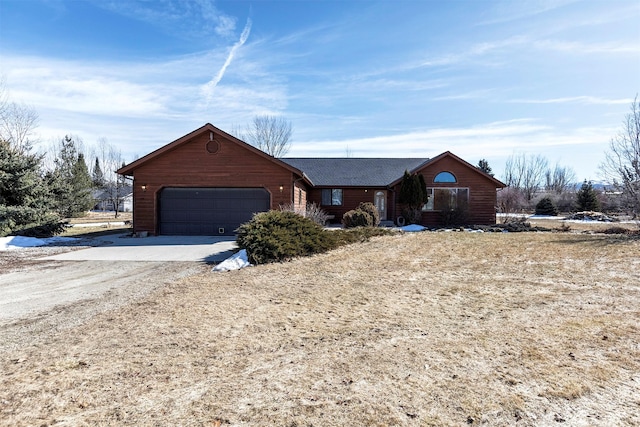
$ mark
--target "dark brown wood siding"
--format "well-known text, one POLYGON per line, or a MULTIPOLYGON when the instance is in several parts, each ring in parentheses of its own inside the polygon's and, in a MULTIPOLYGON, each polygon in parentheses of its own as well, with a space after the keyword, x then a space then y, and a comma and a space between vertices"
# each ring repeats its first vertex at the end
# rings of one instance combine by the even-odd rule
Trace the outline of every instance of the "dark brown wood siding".
POLYGON ((292 197, 294 208, 297 212, 305 212, 308 200, 307 196, 308 192, 307 188, 305 184, 300 182, 301 181, 296 181, 294 184, 293 194, 292 197))
POLYGON ((146 231, 155 235, 158 227, 158 196, 163 187, 209 187, 264 188, 270 193, 272 210, 283 204, 291 203, 294 190, 294 182, 297 177, 289 170, 266 158, 257 154, 238 144, 216 134, 215 139, 218 143, 217 151, 213 154, 206 150, 209 139, 209 132, 204 132, 178 147, 142 164, 133 171, 134 181, 134 232, 146 231), (144 184, 146 190, 141 189, 144 184))
MULTIPOLYGON (((496 224, 496 186, 494 182, 471 167, 462 163, 454 158, 446 156, 441 159, 426 165, 424 169, 417 171, 424 176, 427 188, 449 188, 456 187, 469 189, 469 224, 496 224), (437 174, 444 171, 450 172, 457 178, 457 183, 433 183, 434 179, 437 174)), ((422 224, 426 226, 436 226, 441 225, 441 213, 436 211, 422 213, 422 224)), ((400 189, 400 183, 394 187, 396 195, 395 206, 395 219, 402 215, 402 207, 396 199, 400 189)))
POLYGON ((386 188, 382 187, 378 188, 366 187, 330 187, 343 190, 343 203, 341 206, 329 205, 322 205, 322 188, 317 187, 310 190, 308 194, 309 202, 315 203, 323 209, 326 213, 335 217, 329 222, 336 223, 341 223, 343 214, 350 210, 356 209, 361 202, 367 202, 374 203, 374 200, 376 191, 386 191, 386 188))

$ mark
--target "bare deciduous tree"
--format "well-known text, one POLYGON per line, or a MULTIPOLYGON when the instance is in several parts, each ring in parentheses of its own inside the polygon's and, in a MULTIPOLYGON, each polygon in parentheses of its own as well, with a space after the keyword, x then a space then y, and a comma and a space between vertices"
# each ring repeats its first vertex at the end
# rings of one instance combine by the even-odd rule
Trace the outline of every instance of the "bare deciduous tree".
POLYGON ((622 193, 623 205, 636 218, 640 212, 640 101, 637 94, 631 105, 630 112, 626 115, 622 128, 616 136, 611 139, 604 163, 600 166, 606 179, 610 180, 615 188, 622 193))
POLYGON ((548 169, 545 173, 545 191, 552 192, 558 194, 562 194, 572 189, 576 181, 576 176, 574 170, 569 167, 563 167, 556 163, 554 169, 548 169))
POLYGON ((235 135, 241 139, 272 156, 277 158, 285 156, 289 150, 291 145, 292 127, 291 122, 281 117, 275 116, 264 115, 254 117, 252 123, 246 127, 246 131, 234 130, 235 135))
POLYGON ((38 125, 39 118, 37 112, 32 108, 25 105, 9 101, 9 99, 4 78, 0 78, 0 140, 8 142, 11 148, 25 154, 32 148, 33 142, 31 138, 35 129, 38 125))
POLYGON ((510 221, 514 213, 519 213, 524 203, 522 192, 514 187, 508 187, 498 191, 497 196, 498 209, 502 213, 507 215, 503 218, 505 223, 510 221))
POLYGON ((125 164, 122 156, 121 151, 117 149, 104 138, 100 138, 97 145, 93 150, 93 158, 98 159, 104 180, 102 188, 108 195, 108 199, 114 207, 116 219, 121 210, 128 187, 124 178, 115 172, 125 164))
POLYGON ((548 168, 548 162, 546 158, 540 155, 533 155, 529 156, 524 153, 517 155, 513 155, 508 158, 505 167, 505 182, 509 187, 520 190, 529 203, 542 186, 542 181, 548 168))

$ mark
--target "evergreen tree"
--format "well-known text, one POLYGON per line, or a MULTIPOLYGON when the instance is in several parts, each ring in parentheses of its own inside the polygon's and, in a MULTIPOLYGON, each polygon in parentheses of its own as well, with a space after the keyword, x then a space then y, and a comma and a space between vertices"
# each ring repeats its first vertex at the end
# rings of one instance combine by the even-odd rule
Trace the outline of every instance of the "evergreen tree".
POLYGON ((77 160, 74 165, 72 172, 72 184, 74 196, 75 214, 84 214, 93 207, 94 201, 91 190, 93 185, 93 183, 86 164, 85 159, 83 154, 79 152, 77 160))
POLYGON ((100 158, 96 157, 92 173, 92 183, 95 188, 99 189, 105 187, 106 181, 104 174, 100 165, 99 159, 100 158))
POLYGON ((421 217, 421 208, 428 200, 428 195, 423 175, 411 174, 407 171, 405 171, 399 193, 399 202, 406 205, 407 207, 404 212, 405 217, 409 223, 415 223, 419 221, 421 217))
POLYGON ((577 207, 577 211, 600 211, 600 204, 596 192, 593 188, 592 183, 585 180, 581 188, 577 193, 576 199, 577 207))
POLYGON ((93 206, 93 200, 91 194, 92 182, 82 153, 78 153, 75 143, 71 137, 65 136, 61 142, 60 149, 58 156, 55 161, 56 166, 54 171, 48 175, 49 182, 54 194, 55 199, 56 209, 61 216, 66 217, 74 217, 82 215, 93 206))
POLYGON ((19 234, 38 226, 57 224, 59 218, 51 212, 49 188, 41 175, 41 166, 42 156, 32 154, 29 150, 13 149, 8 142, 0 140, 0 236, 5 236, 11 234, 19 234))
POLYGON ((478 164, 477 168, 481 170, 481 171, 490 175, 490 176, 494 176, 494 175, 490 166, 489 165, 488 161, 485 159, 481 159, 478 164))
POLYGON ((535 213, 537 215, 553 216, 557 216, 559 212, 552 200, 548 195, 539 201, 536 206, 535 213))

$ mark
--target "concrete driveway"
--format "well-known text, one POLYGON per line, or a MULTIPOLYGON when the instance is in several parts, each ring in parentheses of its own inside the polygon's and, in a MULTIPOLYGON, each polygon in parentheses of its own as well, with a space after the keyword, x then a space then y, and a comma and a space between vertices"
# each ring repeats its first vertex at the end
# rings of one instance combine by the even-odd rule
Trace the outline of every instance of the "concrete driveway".
POLYGON ((153 236, 142 238, 129 237, 125 234, 104 236, 95 239, 101 241, 104 245, 87 249, 77 250, 47 257, 42 259, 65 261, 190 261, 210 263, 218 263, 231 256, 237 247, 234 237, 226 236, 153 236))
POLYGON ((74 319, 90 316, 144 295, 162 285, 193 274, 198 274, 212 270, 206 263, 218 263, 231 256, 236 246, 234 237, 176 236, 164 236, 140 238, 127 237, 123 234, 98 237, 103 245, 86 249, 73 250, 55 255, 36 258, 19 270, 6 273, 0 271, 0 331, 3 324, 10 323, 22 318, 44 319, 48 322, 55 318, 64 323, 74 319))

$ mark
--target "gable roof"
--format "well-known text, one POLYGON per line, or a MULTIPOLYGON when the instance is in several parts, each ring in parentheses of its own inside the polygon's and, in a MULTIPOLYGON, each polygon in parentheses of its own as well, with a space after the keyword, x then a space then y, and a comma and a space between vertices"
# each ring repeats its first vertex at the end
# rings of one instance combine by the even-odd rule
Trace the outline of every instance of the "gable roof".
MULTIPOLYGON (((91 193, 93 198, 97 200, 107 200, 116 194, 113 192, 111 192, 104 189, 94 189, 91 193)), ((127 184, 121 187, 117 188, 117 197, 122 198, 126 197, 133 193, 133 187, 127 184)))
POLYGON ((223 131, 209 123, 172 142, 163 146, 156 150, 124 166, 116 171, 118 174, 132 176, 135 169, 146 163, 187 143, 200 134, 207 132, 211 132, 222 136, 228 140, 239 145, 261 157, 265 158, 298 175, 308 181, 308 178, 301 171, 277 158, 276 158, 233 136, 223 131))
POLYGON ((276 158, 237 138, 208 123, 203 126, 176 140, 120 168, 117 173, 123 175, 132 176, 135 169, 146 163, 187 143, 197 136, 207 132, 220 135, 232 142, 241 146, 257 155, 275 163, 298 176, 312 186, 337 187, 390 187, 396 185, 401 181, 405 171, 414 172, 428 165, 448 156, 454 159, 490 180, 499 188, 505 188, 505 184, 455 155, 447 151, 431 159, 427 158, 276 158))
POLYGON ((398 178, 403 176, 405 170, 411 171, 428 162, 429 158, 282 158, 281 160, 306 174, 315 186, 330 186, 343 187, 356 186, 385 187, 398 178))
MULTIPOLYGON (((446 157, 450 157, 459 162, 463 165, 477 173, 484 176, 495 184, 497 188, 503 188, 507 186, 505 184, 491 175, 484 172, 477 167, 471 164, 459 157, 455 155, 449 151, 447 151, 431 159, 422 166, 434 163, 446 157)), ((402 180, 402 175, 389 184, 389 186, 393 186, 399 184, 402 180)), ((411 169, 409 172, 413 172, 411 169)))

